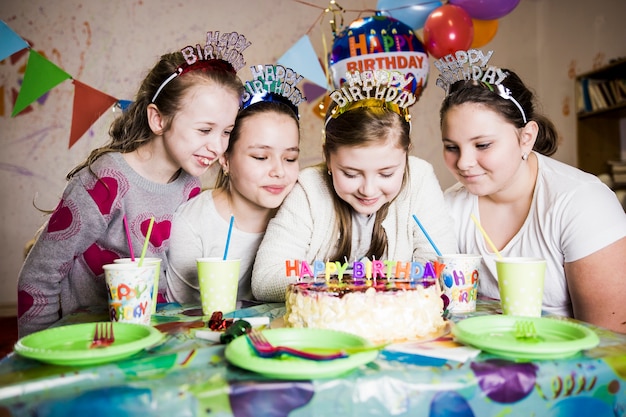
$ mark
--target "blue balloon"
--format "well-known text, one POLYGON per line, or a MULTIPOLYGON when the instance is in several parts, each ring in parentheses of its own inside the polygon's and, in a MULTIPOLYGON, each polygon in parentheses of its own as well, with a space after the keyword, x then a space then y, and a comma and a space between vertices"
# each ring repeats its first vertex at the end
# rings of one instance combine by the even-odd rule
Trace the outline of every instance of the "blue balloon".
POLYGON ((392 17, 402 22, 415 30, 423 28, 426 20, 432 11, 444 4, 440 1, 422 0, 378 0, 377 9, 384 15, 392 17))
POLYGON ((423 45, 409 26, 393 17, 378 15, 357 19, 336 36, 328 60, 334 87, 338 88, 344 83, 346 72, 376 70, 398 71, 408 79, 409 75, 413 77, 412 81, 404 89, 411 91, 418 100, 427 84, 429 68, 428 55, 423 45))

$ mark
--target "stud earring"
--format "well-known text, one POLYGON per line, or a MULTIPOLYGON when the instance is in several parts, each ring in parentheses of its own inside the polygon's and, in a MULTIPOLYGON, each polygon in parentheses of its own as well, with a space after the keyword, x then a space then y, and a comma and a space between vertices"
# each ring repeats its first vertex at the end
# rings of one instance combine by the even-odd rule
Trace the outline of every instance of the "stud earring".
POLYGON ((528 155, 525 151, 522 155, 522 160, 526 161, 528 159, 528 155))
POLYGON ((327 172, 329 176, 332 176, 332 173, 329 169, 327 172))

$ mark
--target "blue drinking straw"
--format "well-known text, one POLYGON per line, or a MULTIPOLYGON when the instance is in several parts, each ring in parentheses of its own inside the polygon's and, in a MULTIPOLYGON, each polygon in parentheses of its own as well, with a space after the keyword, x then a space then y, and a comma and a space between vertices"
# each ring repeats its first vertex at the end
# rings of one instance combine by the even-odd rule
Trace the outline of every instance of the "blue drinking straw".
POLYGON ((416 215, 412 215, 415 221, 426 237, 434 249, 438 256, 442 256, 441 252, 439 250, 425 229, 421 223, 418 219, 416 215))
POLYGON ((223 260, 226 260, 227 258, 228 251, 234 222, 234 217, 235 216, 231 215, 228 233, 226 243, 224 252, 223 256, 223 260))

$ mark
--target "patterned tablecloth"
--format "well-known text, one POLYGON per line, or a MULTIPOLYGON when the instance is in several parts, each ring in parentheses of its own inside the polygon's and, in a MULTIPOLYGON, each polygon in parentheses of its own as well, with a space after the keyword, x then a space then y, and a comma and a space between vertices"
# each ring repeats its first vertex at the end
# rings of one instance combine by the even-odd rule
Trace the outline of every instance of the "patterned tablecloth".
MULTIPOLYGON (((602 340, 599 346, 567 359, 526 362, 514 362, 483 352, 471 360, 460 362, 389 350, 382 351, 377 359, 337 378, 295 381, 275 380, 234 367, 224 359, 224 347, 193 336, 198 326, 206 325, 195 315, 196 309, 174 304, 159 305, 153 324, 167 335, 164 343, 118 362, 89 367, 56 366, 21 357, 14 353, 0 361, 0 415, 5 416, 178 416, 391 416, 433 417, 444 416, 464 417, 479 416, 580 416, 609 417, 626 415, 626 336, 593 327, 602 340)), ((285 313, 283 304, 263 304, 238 310, 226 317, 268 316, 273 320, 285 313)), ((94 311, 85 311, 64 319, 64 324, 104 320, 106 316, 94 311)), ((477 314, 498 314, 498 304, 479 300, 477 314)))

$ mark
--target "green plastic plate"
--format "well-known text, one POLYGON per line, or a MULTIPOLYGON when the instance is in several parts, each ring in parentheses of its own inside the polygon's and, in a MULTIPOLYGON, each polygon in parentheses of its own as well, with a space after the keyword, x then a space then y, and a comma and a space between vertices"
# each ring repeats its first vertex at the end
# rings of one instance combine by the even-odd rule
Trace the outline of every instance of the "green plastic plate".
MULTIPOLYGON (((230 363, 244 369, 262 374, 271 378, 293 380, 302 380, 332 377, 346 373, 362 365, 370 362, 377 357, 379 351, 369 351, 352 354, 345 358, 336 359, 327 361, 315 361, 283 355, 276 358, 263 358, 256 355, 245 336, 234 339, 225 349, 225 357, 230 363)), ((276 329, 264 330, 263 333, 272 344, 287 346, 304 350, 327 349, 368 346, 371 344, 368 340, 352 334, 332 330, 305 328, 280 328, 276 329)))
POLYGON ((113 327, 115 340, 111 346, 100 348, 89 349, 95 329, 96 323, 77 324, 51 328, 34 333, 22 338, 16 343, 14 348, 15 352, 22 356, 48 363, 60 365, 91 365, 115 361, 132 355, 161 341, 164 335, 154 327, 137 324, 115 322, 113 327))
POLYGON ((552 359, 567 357, 574 355, 582 350, 593 348, 599 343, 599 339, 594 331, 582 325, 568 321, 541 317, 520 317, 500 315, 494 316, 482 316, 470 318, 460 321, 453 327, 452 332, 456 339, 461 342, 500 356, 517 360, 552 359), (515 326, 517 321, 527 321, 532 322, 536 330, 537 339, 516 338, 515 326))

